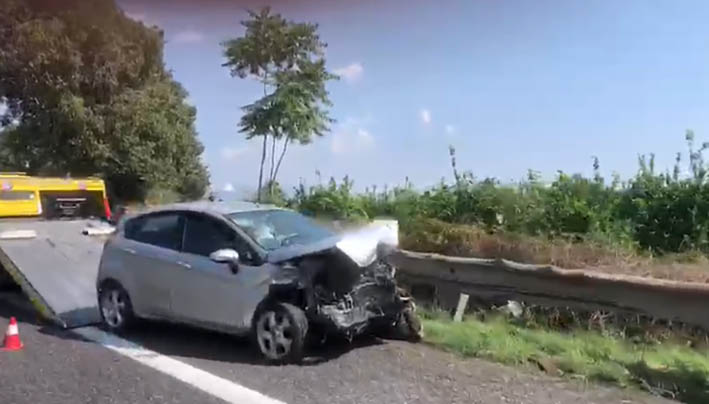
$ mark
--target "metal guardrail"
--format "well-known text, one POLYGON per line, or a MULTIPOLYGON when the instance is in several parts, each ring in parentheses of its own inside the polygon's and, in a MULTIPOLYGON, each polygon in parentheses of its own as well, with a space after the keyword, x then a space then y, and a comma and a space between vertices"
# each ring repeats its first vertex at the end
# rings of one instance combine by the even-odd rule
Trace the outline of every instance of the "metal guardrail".
POLYGON ((526 265, 504 260, 494 260, 454 257, 405 251, 398 251, 389 259, 398 269, 397 275, 401 282, 413 288, 422 286, 432 288, 434 297, 444 307, 454 307, 460 293, 469 294, 472 300, 505 302, 510 299, 550 307, 566 307, 584 310, 603 310, 624 313, 642 314, 665 320, 679 321, 709 329, 709 285, 603 273, 587 270, 565 270, 550 266, 526 265))

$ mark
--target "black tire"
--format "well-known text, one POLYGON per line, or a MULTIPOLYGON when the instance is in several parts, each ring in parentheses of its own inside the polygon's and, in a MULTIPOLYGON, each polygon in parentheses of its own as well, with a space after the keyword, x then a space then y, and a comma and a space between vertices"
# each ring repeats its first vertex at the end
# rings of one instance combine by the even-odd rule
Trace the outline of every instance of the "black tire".
POLYGON ((102 284, 99 290, 98 299, 99 310, 103 325, 112 332, 117 333, 122 333, 131 327, 135 321, 135 316, 130 298, 128 294, 120 284, 114 281, 107 281, 102 284))
POLYGON ((401 312, 394 327, 394 332, 395 338, 414 342, 418 342, 422 340, 424 335, 423 328, 421 321, 416 313, 415 307, 413 304, 409 303, 401 312))
POLYGON ((302 361, 307 340, 309 324, 304 311, 292 304, 279 302, 271 302, 266 304, 255 313, 252 329, 252 337, 255 345, 269 363, 278 364, 298 363, 302 361))

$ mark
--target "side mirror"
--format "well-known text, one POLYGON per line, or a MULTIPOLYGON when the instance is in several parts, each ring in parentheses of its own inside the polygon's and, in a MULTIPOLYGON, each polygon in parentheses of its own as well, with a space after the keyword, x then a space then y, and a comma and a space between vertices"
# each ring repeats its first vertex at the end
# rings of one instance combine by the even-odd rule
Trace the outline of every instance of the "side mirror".
POLYGON ((232 249, 220 249, 210 254, 209 258, 213 261, 219 263, 225 263, 229 265, 233 272, 237 272, 239 261, 239 256, 238 252, 232 249))

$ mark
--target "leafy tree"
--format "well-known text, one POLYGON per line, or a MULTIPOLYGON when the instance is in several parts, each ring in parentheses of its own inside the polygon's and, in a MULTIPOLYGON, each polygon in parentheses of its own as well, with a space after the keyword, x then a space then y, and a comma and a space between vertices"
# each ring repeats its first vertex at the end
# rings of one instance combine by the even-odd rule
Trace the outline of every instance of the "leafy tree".
POLYGON ((287 198, 280 184, 276 183, 270 183, 266 184, 270 191, 268 195, 264 196, 261 202, 278 206, 285 206, 287 203, 287 198))
POLYGON ((263 140, 258 183, 257 200, 261 201, 264 170, 268 151, 268 140, 271 139, 270 170, 267 182, 271 195, 277 182, 277 175, 290 142, 309 144, 314 136, 321 136, 329 130, 329 125, 333 122, 325 108, 331 105, 325 86, 326 81, 337 78, 326 70, 322 50, 326 47, 317 34, 317 24, 297 23, 285 19, 279 14, 272 14, 270 8, 266 7, 257 12, 249 11, 250 19, 241 23, 246 29, 243 36, 222 43, 226 62, 222 65, 229 68, 233 76, 244 78, 251 76, 257 78, 263 85, 264 96, 253 103, 243 107, 244 114, 239 122, 240 132, 245 133, 248 140, 261 135, 263 140), (282 145, 280 155, 276 161, 276 144, 280 141, 282 145))
POLYGON ((184 198, 202 197, 208 183, 208 172, 200 160, 203 147, 196 137, 194 125, 195 109, 184 102, 187 93, 165 70, 162 57, 163 41, 162 33, 126 17, 112 0, 67 0, 60 2, 48 0, 0 0, 0 91, 0 98, 6 100, 8 110, 1 120, 4 126, 1 156, 5 166, 41 174, 101 175, 105 177, 114 196, 119 199, 144 199, 149 189, 157 187, 178 192, 184 198))

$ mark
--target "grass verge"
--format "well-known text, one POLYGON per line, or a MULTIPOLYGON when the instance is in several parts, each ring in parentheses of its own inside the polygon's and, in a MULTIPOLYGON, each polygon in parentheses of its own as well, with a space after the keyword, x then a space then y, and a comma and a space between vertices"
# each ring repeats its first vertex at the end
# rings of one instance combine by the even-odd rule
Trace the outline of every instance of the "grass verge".
POLYGON ((531 329, 520 326, 501 316, 482 321, 475 318, 466 318, 462 323, 454 323, 447 312, 427 311, 422 314, 428 343, 466 357, 480 357, 507 364, 539 367, 548 373, 614 384, 619 386, 641 388, 656 394, 693 404, 709 403, 709 351, 697 350, 673 343, 652 344, 634 344, 619 338, 588 331, 557 332, 546 329, 531 329))

